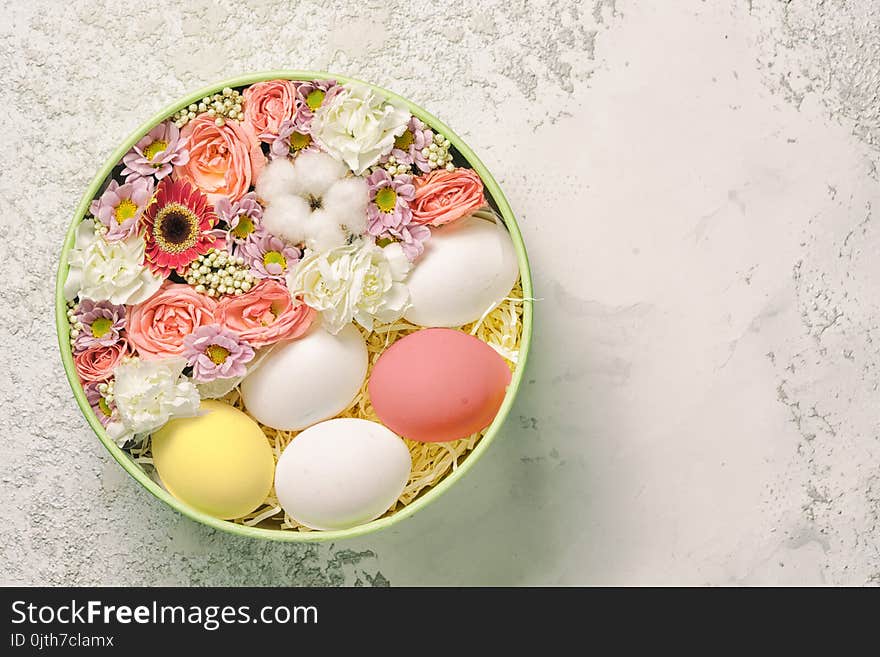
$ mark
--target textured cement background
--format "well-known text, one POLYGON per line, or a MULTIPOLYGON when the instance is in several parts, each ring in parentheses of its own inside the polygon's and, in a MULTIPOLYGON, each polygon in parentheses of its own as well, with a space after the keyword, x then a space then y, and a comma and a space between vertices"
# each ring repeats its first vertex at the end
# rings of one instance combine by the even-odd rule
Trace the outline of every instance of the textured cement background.
POLYGON ((4 86, 0 159, 0 361, 3 365, 0 458, 3 505, 0 582, 8 584, 755 584, 880 583, 880 225, 880 99, 880 2, 869 0, 494 1, 220 2, 5 2, 0 3, 0 75, 4 86), (79 195, 117 142, 144 119, 193 88, 240 73, 281 67, 325 69, 368 79, 401 92, 447 120, 478 151, 507 191, 529 245, 540 303, 528 380, 501 437, 477 467, 442 500, 392 531, 348 543, 313 548, 234 539, 187 521, 152 499, 109 458, 80 416, 61 373, 51 312, 56 255, 79 195))

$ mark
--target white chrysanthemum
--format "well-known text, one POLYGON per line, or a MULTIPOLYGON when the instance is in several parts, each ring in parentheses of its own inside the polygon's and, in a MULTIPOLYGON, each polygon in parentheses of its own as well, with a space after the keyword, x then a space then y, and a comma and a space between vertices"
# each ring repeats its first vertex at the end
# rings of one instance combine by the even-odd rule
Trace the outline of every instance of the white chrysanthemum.
POLYGON ((288 286, 293 294, 303 293, 303 302, 321 312, 323 326, 334 335, 353 320, 370 331, 375 322, 388 323, 399 319, 409 306, 409 290, 403 282, 411 266, 398 243, 381 248, 371 240, 363 239, 325 252, 308 253, 287 277, 288 286))
POLYGON ((303 152, 292 162, 282 158, 272 161, 262 172, 256 187, 257 195, 267 204, 262 219, 263 226, 273 234, 295 244, 304 243, 307 249, 322 251, 345 244, 351 235, 361 235, 366 231, 367 207, 369 200, 368 185, 364 179, 349 176, 346 166, 328 154, 317 152, 303 152))
POLYGON ((186 364, 185 360, 179 359, 148 360, 140 359, 131 359, 120 364, 114 370, 114 397, 120 421, 128 432, 134 435, 143 435, 159 428, 172 418, 195 416, 199 410, 200 397, 196 386, 181 374, 186 364))
POLYGON ((312 123, 312 133, 319 145, 332 155, 345 162, 356 175, 361 175, 370 167, 376 164, 383 155, 391 152, 396 137, 403 135, 412 115, 406 110, 395 106, 363 84, 347 84, 330 102, 323 105, 316 111, 312 123))
POLYGON ((69 270, 64 289, 66 299, 71 300, 76 297, 98 301, 108 300, 115 304, 137 304, 147 299, 159 289, 163 279, 154 275, 149 269, 143 266, 145 243, 141 237, 135 235, 121 241, 107 242, 97 232, 94 220, 84 220, 77 228, 74 246, 68 255, 69 270))

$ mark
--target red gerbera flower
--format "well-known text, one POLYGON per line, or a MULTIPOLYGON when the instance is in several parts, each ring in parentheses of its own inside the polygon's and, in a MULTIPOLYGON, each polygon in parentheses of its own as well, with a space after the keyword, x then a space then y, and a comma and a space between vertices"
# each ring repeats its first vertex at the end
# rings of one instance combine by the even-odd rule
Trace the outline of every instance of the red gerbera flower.
POLYGON ((154 273, 168 277, 172 269, 182 273, 200 255, 220 246, 217 235, 211 230, 219 220, 205 194, 185 181, 173 181, 165 177, 158 186, 155 202, 148 206, 144 216, 146 248, 145 253, 146 263, 154 273))

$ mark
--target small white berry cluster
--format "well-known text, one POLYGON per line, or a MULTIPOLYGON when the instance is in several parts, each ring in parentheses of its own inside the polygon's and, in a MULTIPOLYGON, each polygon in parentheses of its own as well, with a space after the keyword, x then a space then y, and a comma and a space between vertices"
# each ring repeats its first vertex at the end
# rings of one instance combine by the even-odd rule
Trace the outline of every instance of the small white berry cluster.
POLYGON ((97 388, 108 405, 114 402, 115 386, 115 379, 110 379, 109 381, 100 383, 98 384, 97 388))
POLYGON ((70 327, 70 344, 72 346, 84 327, 82 323, 76 319, 79 308, 79 304, 73 301, 69 301, 67 304, 67 316, 70 327))
POLYGON ((426 158, 431 169, 446 168, 449 172, 455 168, 452 162, 452 156, 449 151, 450 145, 449 139, 438 133, 435 133, 432 143, 426 148, 422 149, 421 154, 426 158))
POLYGON ((250 290, 254 284, 255 280, 248 267, 244 266, 244 258, 232 256, 225 251, 210 250, 207 254, 199 256, 190 266, 187 270, 185 278, 186 282, 194 287, 195 291, 213 297, 217 297, 225 295, 239 295, 250 290))
POLYGON ((386 161, 380 165, 383 168, 392 176, 411 173, 411 165, 398 162, 395 156, 389 155, 386 161))
POLYGON ((227 86, 219 93, 202 98, 200 102, 191 104, 177 112, 172 118, 177 127, 181 128, 200 114, 206 113, 210 116, 215 117, 215 123, 218 127, 222 127, 227 119, 240 121, 244 119, 243 104, 243 99, 240 93, 227 86))

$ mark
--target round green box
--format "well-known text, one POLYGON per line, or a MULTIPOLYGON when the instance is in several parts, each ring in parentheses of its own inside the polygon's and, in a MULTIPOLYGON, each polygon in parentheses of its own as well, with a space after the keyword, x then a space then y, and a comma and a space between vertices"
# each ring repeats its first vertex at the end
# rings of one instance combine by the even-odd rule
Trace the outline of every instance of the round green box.
POLYGON ((156 124, 166 119, 182 108, 226 87, 239 87, 271 79, 307 80, 314 79, 335 79, 341 82, 361 82, 350 78, 318 72, 281 70, 249 74, 220 82, 190 94, 167 107, 136 129, 111 155, 92 181, 77 207, 62 249, 56 283, 55 313, 60 350, 65 371, 78 405, 97 436, 116 461, 137 481, 153 495, 186 516, 211 527, 239 535, 263 539, 297 542, 311 542, 336 540, 361 536, 393 525, 416 512, 440 496, 469 470, 488 448, 498 433, 511 407, 522 380, 530 345, 532 329, 532 284, 526 250, 512 211, 497 182, 469 147, 447 126, 425 110, 398 95, 374 85, 365 84, 403 106, 428 125, 445 135, 483 180, 487 191, 497 206, 512 238, 517 253, 525 301, 524 306, 520 357, 502 406, 484 436, 459 467, 426 493, 393 514, 347 530, 303 532, 246 526, 208 516, 175 498, 146 474, 136 462, 109 437, 92 411, 76 373, 70 345, 66 302, 62 291, 68 268, 68 254, 74 242, 76 228, 87 212, 90 203, 115 165, 132 146, 156 124))

